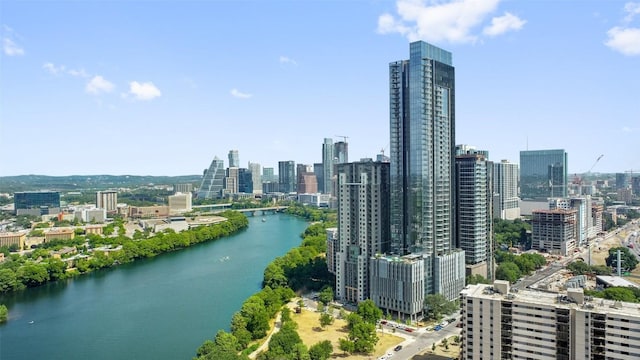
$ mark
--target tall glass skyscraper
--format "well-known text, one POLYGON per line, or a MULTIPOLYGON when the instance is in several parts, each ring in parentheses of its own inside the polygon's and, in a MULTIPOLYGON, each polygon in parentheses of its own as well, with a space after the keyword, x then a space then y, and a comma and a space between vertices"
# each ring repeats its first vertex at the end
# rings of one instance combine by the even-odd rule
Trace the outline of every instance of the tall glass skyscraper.
POLYGON ((439 293, 453 300, 464 286, 465 270, 464 252, 455 249, 455 88, 455 76, 451 53, 425 42, 420 41, 411 43, 409 59, 389 63, 390 119, 390 215, 391 254, 402 256, 402 261, 380 257, 372 260, 372 298, 379 307, 395 312, 400 316, 418 317, 423 308, 422 303, 426 294, 439 293), (414 285, 397 287, 384 285, 399 283, 414 285))
POLYGON ((324 194, 330 194, 332 189, 332 185, 334 166, 334 146, 332 138, 325 138, 323 143, 322 150, 322 160, 323 168, 322 185, 322 189, 318 189, 324 194))
POLYGON ((390 147, 391 169, 391 223, 392 251, 400 255, 417 252, 435 255, 451 250, 453 242, 454 204, 455 108, 455 79, 451 53, 419 40, 410 44, 410 59, 390 63, 390 147))
POLYGON ((521 194, 520 198, 524 200, 545 200, 549 198, 560 197, 567 197, 567 153, 562 149, 556 149, 554 150, 530 150, 520 152, 520 186, 521 194))

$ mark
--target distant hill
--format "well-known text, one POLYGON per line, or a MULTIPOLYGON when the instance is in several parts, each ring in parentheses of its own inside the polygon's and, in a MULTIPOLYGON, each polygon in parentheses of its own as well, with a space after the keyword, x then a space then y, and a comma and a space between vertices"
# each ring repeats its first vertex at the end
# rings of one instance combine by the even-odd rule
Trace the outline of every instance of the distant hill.
POLYGON ((60 191, 89 190, 100 190, 123 187, 137 187, 145 185, 171 185, 177 183, 192 183, 198 186, 202 178, 202 175, 168 176, 145 176, 123 175, 116 176, 112 175, 82 175, 60 176, 30 175, 21 175, 19 176, 10 176, 0 177, 0 193, 12 193, 22 191, 49 190, 60 191))

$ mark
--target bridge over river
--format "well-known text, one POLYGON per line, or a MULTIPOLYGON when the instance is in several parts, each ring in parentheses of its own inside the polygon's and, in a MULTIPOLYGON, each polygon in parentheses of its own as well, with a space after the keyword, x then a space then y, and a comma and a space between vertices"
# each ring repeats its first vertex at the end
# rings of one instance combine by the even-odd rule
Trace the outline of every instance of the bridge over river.
MULTIPOLYGON (((279 213, 288 208, 288 206, 274 206, 270 207, 255 208, 237 209, 233 209, 235 211, 241 212, 248 216, 253 216, 267 214, 279 213)), ((195 205, 191 207, 195 210, 203 209, 210 209, 214 212, 220 212, 232 209, 232 208, 231 204, 213 204, 211 205, 195 205)))

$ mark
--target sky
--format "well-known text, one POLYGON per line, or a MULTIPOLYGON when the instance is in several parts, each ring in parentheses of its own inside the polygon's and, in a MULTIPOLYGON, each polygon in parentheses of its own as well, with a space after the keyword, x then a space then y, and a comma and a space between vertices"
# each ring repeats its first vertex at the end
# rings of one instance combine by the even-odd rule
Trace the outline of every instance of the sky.
POLYGON ((520 150, 566 149, 570 173, 640 171, 640 2, 619 1, 483 0, 276 0, 179 1, 165 0, 56 1, 2 0, 0 6, 0 176, 33 174, 48 175, 200 175, 216 155, 227 163, 228 150, 238 149, 241 167, 252 161, 277 170, 277 161, 290 160, 306 164, 320 163, 323 139, 348 140, 350 161, 374 157, 389 146, 388 63, 409 58, 409 43, 421 39, 451 52, 456 70, 456 144, 467 144, 489 151, 490 160, 518 162, 520 150))

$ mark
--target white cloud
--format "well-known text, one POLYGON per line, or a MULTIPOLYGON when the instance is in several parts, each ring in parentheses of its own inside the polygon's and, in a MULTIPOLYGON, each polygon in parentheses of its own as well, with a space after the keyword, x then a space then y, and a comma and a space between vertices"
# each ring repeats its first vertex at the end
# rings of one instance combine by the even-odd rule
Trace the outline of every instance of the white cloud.
POLYGON ((297 62, 293 59, 290 58, 286 56, 280 56, 279 58, 279 62, 282 64, 286 64, 297 65, 297 62))
POLYGON ((52 63, 48 62, 44 64, 43 63, 43 68, 53 75, 58 75, 64 72, 65 71, 65 67, 64 65, 58 66, 56 66, 52 63))
POLYGON ((66 72, 69 74, 76 77, 80 77, 87 78, 91 76, 83 69, 75 70, 77 69, 70 69, 66 72))
POLYGON ((506 11, 504 16, 498 17, 494 17, 491 21, 491 25, 484 28, 483 34, 490 36, 495 36, 500 35, 512 30, 517 31, 523 27, 526 22, 518 17, 506 11))
MULTIPOLYGON (((410 41, 423 40, 433 42, 447 41, 454 43, 466 43, 478 41, 479 34, 476 28, 485 23, 488 16, 496 10, 501 0, 396 0, 397 16, 386 13, 379 17, 377 31, 382 34, 397 33, 407 37, 410 41)), ((492 24, 486 27, 487 35, 493 36, 498 35, 500 31, 515 30, 521 28, 525 21, 506 12, 504 16, 493 19, 492 24)))
POLYGON ((151 100, 157 97, 161 97, 161 91, 151 82, 140 83, 136 81, 132 81, 130 84, 130 88, 129 93, 125 94, 125 96, 129 95, 133 95, 137 100, 151 100))
POLYGON ((7 37, 6 36, 3 40, 3 50, 6 56, 19 56, 24 55, 25 52, 23 48, 18 45, 11 39, 7 37))
POLYGON ((627 14, 627 15, 624 19, 624 21, 629 22, 631 22, 636 15, 640 15, 640 3, 636 3, 630 2, 625 4, 624 9, 624 10, 627 14))
POLYGON ((608 39, 605 43, 605 45, 616 51, 629 56, 640 55, 640 28, 632 28, 614 27, 607 32, 608 39))
POLYGON ((252 97, 253 95, 248 93, 244 93, 234 88, 230 92, 231 95, 237 98, 243 99, 247 99, 252 97))
POLYGON ((92 78, 87 84, 85 89, 89 93, 94 94, 107 93, 113 90, 115 86, 110 82, 99 75, 92 78))

